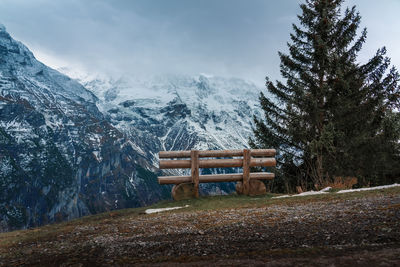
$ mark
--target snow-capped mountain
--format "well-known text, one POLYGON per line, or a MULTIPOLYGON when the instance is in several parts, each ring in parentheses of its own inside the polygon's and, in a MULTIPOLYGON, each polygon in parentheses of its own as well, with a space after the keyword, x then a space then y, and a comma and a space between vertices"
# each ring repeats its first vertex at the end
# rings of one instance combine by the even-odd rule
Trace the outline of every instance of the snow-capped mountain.
POLYGON ((145 80, 124 77, 117 79, 70 73, 66 68, 62 71, 75 78, 98 97, 97 107, 115 127, 132 139, 137 146, 137 152, 145 154, 156 166, 158 159, 156 153, 161 150, 220 149, 240 149, 248 146, 248 139, 251 134, 251 124, 253 115, 259 115, 260 110, 258 96, 261 89, 253 84, 239 79, 232 79, 202 75, 196 77, 177 75, 154 76, 145 80))
POLYGON ((0 231, 39 225, 49 222, 63 220, 112 209, 144 205, 169 196, 168 188, 158 186, 154 168, 141 154, 136 152, 136 146, 117 129, 111 125, 96 106, 97 97, 77 82, 37 61, 27 47, 11 38, 4 27, 0 27, 0 231))
MULTIPOLYGON (((258 100, 259 88, 251 83, 238 79, 230 79, 201 75, 195 77, 174 75, 155 76, 147 79, 138 79, 127 77, 115 79, 107 77, 76 74, 66 69, 56 71, 37 61, 29 49, 9 35, 4 27, 0 27, 0 231, 34 226, 56 221, 60 221, 107 210, 145 205, 170 196, 170 186, 159 186, 157 181, 158 169, 158 151, 164 150, 215 149, 230 149, 247 147, 247 141, 251 131, 252 116, 259 113, 258 100)), ((201 193, 226 193, 234 190, 234 184, 230 183, 202 184, 201 193)), ((219 172, 223 170, 206 170, 202 173, 219 172)))

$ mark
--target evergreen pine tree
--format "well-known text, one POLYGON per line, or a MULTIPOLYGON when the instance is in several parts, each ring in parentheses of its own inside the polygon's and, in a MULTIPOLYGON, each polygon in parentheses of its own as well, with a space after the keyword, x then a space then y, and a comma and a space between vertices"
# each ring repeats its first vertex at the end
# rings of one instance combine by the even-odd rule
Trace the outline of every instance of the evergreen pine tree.
POLYGON ((265 114, 264 118, 254 118, 254 138, 249 140, 253 148, 278 148, 278 179, 282 179, 284 188, 287 192, 295 185, 306 187, 324 184, 335 176, 355 176, 362 179, 372 179, 400 173, 396 167, 399 161, 399 142, 398 113, 392 111, 399 107, 399 74, 394 67, 390 69, 390 59, 385 56, 387 50, 383 47, 365 64, 357 63, 357 56, 368 34, 365 28, 357 38, 361 17, 354 7, 341 11, 344 0, 308 0, 301 5, 302 15, 298 16, 300 26, 293 24, 293 33, 288 44, 289 54, 279 53, 281 75, 286 82, 273 82, 266 78, 267 95, 261 93, 260 102, 265 114))

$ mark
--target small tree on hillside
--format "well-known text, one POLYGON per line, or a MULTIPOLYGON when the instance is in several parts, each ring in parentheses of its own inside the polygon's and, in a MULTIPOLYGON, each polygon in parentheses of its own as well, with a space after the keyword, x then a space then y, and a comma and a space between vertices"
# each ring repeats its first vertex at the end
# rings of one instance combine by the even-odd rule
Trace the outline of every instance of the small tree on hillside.
POLYGON ((361 18, 354 7, 341 12, 342 0, 307 0, 301 5, 302 15, 298 16, 300 25, 293 24, 293 34, 290 33, 289 54, 279 53, 281 75, 286 82, 273 82, 266 78, 267 96, 261 93, 260 102, 265 114, 265 118, 254 118, 254 138, 249 141, 254 148, 274 147, 279 149, 279 159, 278 176, 285 181, 284 185, 286 190, 295 185, 301 184, 305 188, 315 184, 322 185, 335 176, 355 176, 366 179, 370 179, 399 172, 394 163, 400 159, 398 146, 399 134, 395 131, 400 116, 392 111, 399 106, 399 74, 394 67, 390 69, 390 59, 385 57, 386 49, 382 48, 365 64, 357 63, 357 55, 366 39, 366 29, 356 38, 361 18))

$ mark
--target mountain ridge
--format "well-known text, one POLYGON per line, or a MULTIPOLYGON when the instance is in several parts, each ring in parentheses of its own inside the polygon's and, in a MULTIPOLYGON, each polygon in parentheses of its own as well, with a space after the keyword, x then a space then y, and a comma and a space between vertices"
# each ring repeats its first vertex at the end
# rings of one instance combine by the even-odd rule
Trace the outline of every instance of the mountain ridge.
POLYGON ((140 206, 167 197, 167 189, 157 185, 155 173, 147 170, 153 167, 139 154, 134 151, 123 134, 110 124, 96 106, 97 97, 74 80, 38 62, 26 46, 12 38, 4 29, 0 31, 0 211, 0 230, 4 231, 35 226, 57 221, 67 220, 85 215, 119 208, 140 206))

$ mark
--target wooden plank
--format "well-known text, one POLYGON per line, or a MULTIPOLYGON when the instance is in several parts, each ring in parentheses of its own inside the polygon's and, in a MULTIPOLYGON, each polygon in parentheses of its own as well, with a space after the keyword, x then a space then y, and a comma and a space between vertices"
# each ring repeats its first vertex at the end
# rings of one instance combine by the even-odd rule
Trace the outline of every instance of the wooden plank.
POLYGON ((253 149, 251 150, 250 151, 250 155, 253 156, 270 157, 274 157, 276 154, 276 150, 274 149, 253 149))
POLYGON ((160 160, 159 164, 159 168, 162 169, 180 168, 191 168, 191 165, 190 160, 160 160))
POLYGON ((276 159, 274 158, 251 158, 250 163, 250 167, 272 167, 276 166, 276 159))
POLYGON ((199 181, 202 183, 207 183, 224 182, 228 182, 241 181, 243 176, 243 174, 242 173, 239 173, 235 174, 225 174, 207 175, 202 175, 199 177, 199 181))
POLYGON ((258 172, 256 173, 250 173, 250 179, 263 180, 271 180, 275 178, 275 174, 274 173, 264 172, 258 172))
MULTIPOLYGON (((205 151, 199 151, 199 157, 238 157, 243 156, 243 150, 209 150, 205 151)), ((190 158, 191 154, 191 151, 160 151, 159 154, 159 158, 190 158)), ((275 156, 277 150, 273 149, 252 149, 250 152, 252 156, 258 156, 271 157, 275 156)))
POLYGON ((194 185, 194 194, 197 199, 199 196, 199 155, 199 151, 195 150, 192 150, 191 153, 191 174, 192 182, 194 185))
POLYGON ((244 149, 243 152, 243 192, 244 196, 249 194, 249 190, 250 172, 250 162, 251 158, 250 154, 250 150, 246 149, 244 149))
MULTIPOLYGON (((243 173, 238 173, 236 174, 228 174, 206 175, 199 175, 199 183, 204 183, 225 182, 233 182, 242 181, 243 177, 243 173)), ((158 179, 159 184, 173 184, 188 183, 192 181, 191 176, 159 176, 158 179)), ((261 180, 271 180, 275 177, 275 173, 259 172, 257 173, 250 173, 250 179, 261 180)))
POLYGON ((190 152, 192 151, 160 151, 159 154, 159 158, 189 158, 190 156, 190 152))
MULTIPOLYGON (((243 167, 243 159, 209 159, 207 160, 199 160, 199 168, 212 168, 233 167, 243 167)), ((191 160, 160 160, 159 167, 161 169, 186 168, 191 168, 191 160)), ((250 167, 260 166, 265 167, 271 167, 276 166, 276 160, 273 158, 252 158, 250 161, 250 167)))
MULTIPOLYGON (((159 176, 158 179, 159 184, 175 184, 186 183, 190 183, 192 180, 191 176, 159 176)), ((200 177, 199 178, 200 180, 200 177)))

